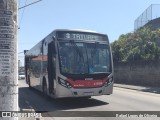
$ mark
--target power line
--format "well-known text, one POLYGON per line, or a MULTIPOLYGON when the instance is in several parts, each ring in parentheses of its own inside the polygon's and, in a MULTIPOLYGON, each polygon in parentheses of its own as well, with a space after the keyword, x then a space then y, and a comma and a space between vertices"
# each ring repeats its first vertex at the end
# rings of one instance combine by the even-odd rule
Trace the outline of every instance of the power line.
MULTIPOLYGON (((20 29, 21 24, 23 17, 25 9, 23 9, 22 16, 20 20, 19 26, 18 29, 20 29)), ((27 4, 27 0, 25 2, 25 6, 27 4)))
POLYGON ((24 6, 17 9, 19 10, 26 7, 36 3, 41 1, 43 0, 39 0, 37 1, 36 1, 27 5, 24 6))
POLYGON ((20 52, 18 54, 24 53, 24 51, 20 52))
MULTIPOLYGON (((29 4, 26 4, 27 2, 27 0, 25 2, 25 5, 21 7, 18 8, 19 11, 20 9, 24 8, 22 14, 22 16, 20 22, 18 30, 19 29, 20 29, 21 24, 23 17, 25 9, 25 7, 29 6, 38 2, 42 1, 43 0, 39 0, 29 4)), ((20 2, 19 3, 20 5, 20 2)))
POLYGON ((18 5, 19 7, 20 5, 21 1, 20 3, 21 0, 19 0, 18 5))

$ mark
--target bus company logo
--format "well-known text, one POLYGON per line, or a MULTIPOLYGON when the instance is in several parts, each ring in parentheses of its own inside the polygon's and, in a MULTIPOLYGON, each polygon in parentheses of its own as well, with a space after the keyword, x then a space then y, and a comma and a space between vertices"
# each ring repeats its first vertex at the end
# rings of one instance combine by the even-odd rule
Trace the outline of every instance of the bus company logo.
POLYGON ((84 87, 84 85, 82 84, 74 84, 74 87, 84 87))
POLYGON ((85 78, 85 80, 93 80, 93 78, 85 78))
POLYGON ((96 82, 94 83, 95 87, 96 85, 100 86, 98 85, 103 85, 103 83, 101 82, 96 82))
POLYGON ((67 32, 65 37, 68 39, 71 38, 71 35, 68 33, 67 32))

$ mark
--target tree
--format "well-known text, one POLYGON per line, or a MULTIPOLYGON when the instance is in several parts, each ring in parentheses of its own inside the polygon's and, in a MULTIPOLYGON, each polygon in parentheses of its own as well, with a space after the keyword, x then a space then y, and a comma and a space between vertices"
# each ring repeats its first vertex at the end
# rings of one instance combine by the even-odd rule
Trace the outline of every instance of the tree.
POLYGON ((114 61, 125 62, 133 60, 159 60, 160 58, 160 38, 160 28, 158 29, 152 30, 148 27, 146 26, 142 28, 141 28, 133 33, 128 33, 124 35, 124 34, 119 37, 119 39, 111 44, 113 53, 113 57, 114 61))

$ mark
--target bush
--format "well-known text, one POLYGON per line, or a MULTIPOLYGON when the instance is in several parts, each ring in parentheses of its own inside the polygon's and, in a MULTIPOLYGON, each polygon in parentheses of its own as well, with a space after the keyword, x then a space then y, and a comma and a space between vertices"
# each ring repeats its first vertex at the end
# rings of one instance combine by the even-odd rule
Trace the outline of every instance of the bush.
POLYGON ((112 47, 113 57, 114 61, 121 62, 127 62, 133 60, 159 60, 160 58, 160 29, 152 30, 150 28, 144 27, 138 30, 133 33, 127 33, 125 36, 124 34, 120 36, 118 40, 113 42, 111 45, 112 47))

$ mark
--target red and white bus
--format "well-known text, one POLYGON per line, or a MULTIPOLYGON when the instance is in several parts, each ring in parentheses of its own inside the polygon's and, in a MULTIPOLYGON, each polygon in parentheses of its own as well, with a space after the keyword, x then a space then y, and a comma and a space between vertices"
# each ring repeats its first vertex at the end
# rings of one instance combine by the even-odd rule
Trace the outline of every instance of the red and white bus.
POLYGON ((52 32, 46 37, 37 44, 34 47, 27 51, 25 51, 25 69, 26 81, 30 87, 32 87, 38 90, 43 92, 44 94, 54 98, 71 97, 88 97, 102 95, 108 95, 112 94, 113 90, 113 84, 114 80, 113 71, 113 61, 111 51, 111 49, 107 35, 99 33, 93 31, 81 30, 75 30, 57 29, 52 32))

